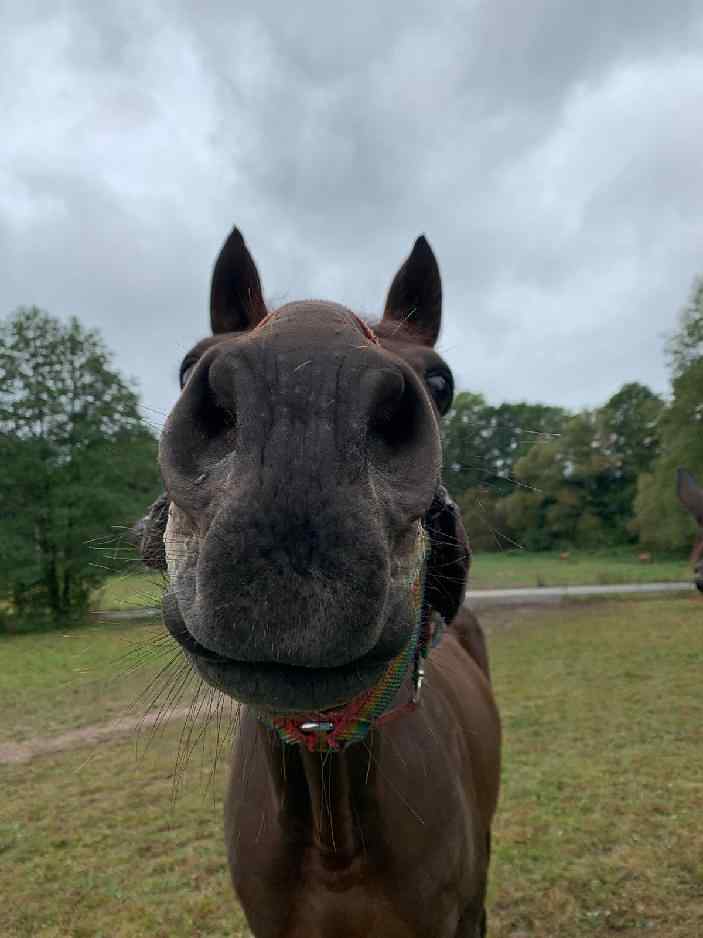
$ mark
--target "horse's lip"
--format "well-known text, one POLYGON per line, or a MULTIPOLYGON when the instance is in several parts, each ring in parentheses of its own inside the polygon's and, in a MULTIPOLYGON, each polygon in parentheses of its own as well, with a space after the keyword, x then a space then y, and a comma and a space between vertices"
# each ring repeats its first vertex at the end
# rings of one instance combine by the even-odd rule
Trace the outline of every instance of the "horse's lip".
POLYGON ((186 629, 183 634, 173 636, 190 656, 216 665, 226 671, 228 669, 251 674, 264 672, 271 675, 289 676, 302 673, 313 675, 320 673, 327 675, 346 674, 353 670, 361 671, 368 667, 375 667, 388 662, 375 653, 375 649, 347 664, 329 667, 315 667, 299 666, 274 662, 258 662, 244 661, 224 656, 212 651, 201 644, 186 629))
MULTIPOLYGON (((327 685, 333 684, 338 680, 346 684, 351 680, 359 684, 357 692, 373 684, 388 663, 388 659, 372 649, 361 657, 343 665, 324 668, 320 667, 313 668, 272 662, 245 662, 219 654, 202 645, 189 631, 174 595, 166 594, 163 605, 164 620, 171 635, 181 646, 196 667, 199 661, 210 675, 217 674, 217 684, 224 690, 224 685, 259 684, 262 680, 270 687, 279 683, 288 685, 320 679, 327 685)), ((323 710, 347 701, 345 697, 324 703, 323 710)), ((264 700, 256 702, 258 709, 275 711, 281 708, 269 707, 264 700)), ((283 706, 284 710, 298 710, 296 706, 283 706)))
POLYGON ((195 639, 189 631, 180 613, 175 618, 164 609, 164 619, 170 634, 181 646, 186 652, 195 657, 225 666, 233 661, 207 648, 195 639))
POLYGON ((365 665, 360 662, 336 668, 314 669, 268 663, 261 664, 241 662, 225 659, 218 661, 203 658, 199 668, 197 657, 187 653, 194 665, 204 679, 226 694, 246 704, 254 705, 257 710, 275 715, 285 714, 319 713, 344 705, 359 693, 372 687, 383 673, 384 667, 365 665), (321 685, 335 690, 322 692, 310 690, 321 685), (303 698, 298 695, 301 684, 305 689, 303 698), (353 683, 353 691, 348 691, 350 679, 353 683), (288 689, 280 696, 282 688, 288 689))

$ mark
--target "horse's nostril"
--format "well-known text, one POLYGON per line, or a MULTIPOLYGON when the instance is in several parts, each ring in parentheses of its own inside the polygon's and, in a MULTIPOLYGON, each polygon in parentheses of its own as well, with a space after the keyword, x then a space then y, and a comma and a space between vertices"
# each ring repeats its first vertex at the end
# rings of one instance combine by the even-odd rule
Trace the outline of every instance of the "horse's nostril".
POLYGON ((370 438, 383 445, 386 451, 389 449, 397 451, 413 443, 417 436, 420 415, 419 410, 421 403, 417 391, 412 382, 405 377, 400 370, 389 369, 373 373, 367 378, 368 404, 368 423, 370 438))
POLYGON ((406 383, 404 377, 400 372, 388 369, 375 372, 370 376, 366 386, 369 392, 369 423, 372 428, 387 426, 396 415, 402 402, 406 383))

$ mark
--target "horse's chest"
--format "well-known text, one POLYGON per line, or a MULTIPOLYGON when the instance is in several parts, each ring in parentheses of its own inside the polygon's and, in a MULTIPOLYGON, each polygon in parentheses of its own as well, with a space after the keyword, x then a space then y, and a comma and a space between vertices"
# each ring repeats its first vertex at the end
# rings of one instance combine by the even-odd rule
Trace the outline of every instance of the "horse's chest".
POLYGON ((241 879, 233 869, 237 890, 252 927, 255 938, 449 938, 454 935, 461 908, 459 897, 436 869, 408 871, 396 868, 396 873, 360 858, 341 869, 332 868, 320 860, 319 854, 312 850, 298 854, 294 862, 275 863, 275 868, 253 870, 249 856, 247 875, 241 879))
POLYGON ((407 920, 399 916, 398 912, 385 896, 369 890, 368 883, 339 892, 322 886, 306 889, 296 896, 291 908, 291 916, 287 927, 281 934, 281 938, 376 938, 408 938, 415 933, 409 929, 407 920))

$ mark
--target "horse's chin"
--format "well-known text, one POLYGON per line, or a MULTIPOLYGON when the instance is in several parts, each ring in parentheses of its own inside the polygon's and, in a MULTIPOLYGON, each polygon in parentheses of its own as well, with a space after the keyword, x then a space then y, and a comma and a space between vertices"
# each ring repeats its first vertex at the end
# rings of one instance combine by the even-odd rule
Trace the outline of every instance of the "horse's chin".
POLYGON ((172 637, 178 641, 194 669, 207 684, 238 701, 272 713, 305 713, 331 709, 344 704, 375 685, 385 672, 396 651, 380 641, 377 647, 348 663, 336 667, 314 668, 267 662, 240 661, 207 648, 191 634, 174 593, 166 593, 163 604, 164 621, 172 637))

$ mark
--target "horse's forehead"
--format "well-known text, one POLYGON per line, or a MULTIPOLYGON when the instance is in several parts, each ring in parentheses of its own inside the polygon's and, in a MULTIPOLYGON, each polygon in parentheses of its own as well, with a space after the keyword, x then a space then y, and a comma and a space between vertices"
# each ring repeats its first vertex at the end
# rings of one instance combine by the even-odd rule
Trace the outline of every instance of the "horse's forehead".
POLYGON ((352 310, 339 303, 323 300, 297 300, 285 304, 273 310, 271 314, 271 318, 278 318, 282 316, 299 318, 303 320, 307 318, 318 318, 322 320, 328 319, 332 321, 351 321, 357 318, 352 310))
POLYGON ((313 339, 317 337, 328 342, 336 340, 343 342, 351 339, 356 341, 360 333, 372 341, 376 341, 369 328, 353 311, 338 303, 318 300, 307 300, 288 303, 273 311, 253 330, 252 334, 268 332, 284 336, 289 335, 305 334, 313 339))

